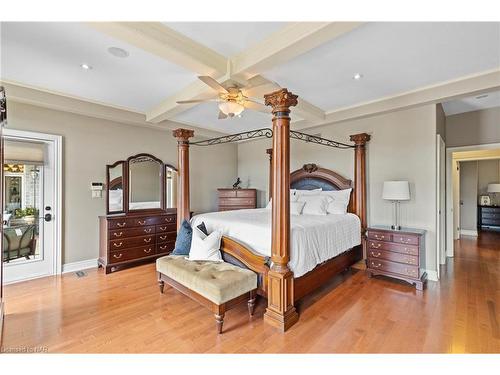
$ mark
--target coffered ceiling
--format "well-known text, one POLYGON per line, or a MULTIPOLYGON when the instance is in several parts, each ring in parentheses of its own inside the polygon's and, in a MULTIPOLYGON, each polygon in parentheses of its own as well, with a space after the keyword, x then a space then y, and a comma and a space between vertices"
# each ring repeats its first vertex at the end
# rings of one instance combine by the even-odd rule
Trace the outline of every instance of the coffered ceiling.
POLYGON ((286 87, 299 95, 299 105, 292 110, 293 127, 302 128, 423 103, 449 101, 500 89, 500 23, 340 23, 336 22, 272 23, 261 22, 169 23, 1 23, 1 54, 0 79, 6 83, 38 88, 60 95, 125 109, 148 123, 161 126, 167 122, 179 123, 222 133, 232 133, 270 125, 271 115, 249 110, 244 111, 241 118, 217 120, 217 104, 177 105, 176 101, 202 98, 214 92, 197 79, 197 75, 210 75, 224 85, 246 86, 250 81, 268 82, 251 95, 258 97, 280 87, 286 87), (127 51, 128 57, 115 57, 108 52, 108 47, 117 47, 127 51), (91 69, 82 69, 81 64, 90 65, 91 69), (358 73, 361 79, 353 78, 358 73))

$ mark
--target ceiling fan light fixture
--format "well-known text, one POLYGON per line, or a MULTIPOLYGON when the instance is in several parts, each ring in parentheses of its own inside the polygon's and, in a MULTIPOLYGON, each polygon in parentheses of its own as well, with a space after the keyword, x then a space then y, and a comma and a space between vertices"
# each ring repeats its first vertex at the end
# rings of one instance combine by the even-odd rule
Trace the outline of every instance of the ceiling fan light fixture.
POLYGON ((226 101, 221 103, 220 102, 219 107, 220 111, 230 117, 238 116, 242 113, 245 108, 244 106, 236 102, 232 101, 226 101))

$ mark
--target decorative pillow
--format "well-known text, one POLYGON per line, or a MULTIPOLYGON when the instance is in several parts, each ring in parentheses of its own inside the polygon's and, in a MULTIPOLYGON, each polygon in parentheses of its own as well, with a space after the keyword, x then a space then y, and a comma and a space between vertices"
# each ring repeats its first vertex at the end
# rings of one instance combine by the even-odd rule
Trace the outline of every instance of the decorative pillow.
POLYGON ((192 239, 192 235, 193 231, 190 224, 186 219, 182 223, 176 238, 175 247, 172 253, 174 255, 189 255, 192 239))
POLYGON ((329 191, 324 191, 319 195, 331 197, 333 201, 330 201, 327 211, 331 214, 346 214, 350 199, 352 189, 343 189, 345 190, 329 191))
POLYGON ((204 233, 207 237, 208 235, 208 231, 204 222, 203 222, 196 227, 201 230, 203 234, 204 233))
POLYGON ((193 231, 191 246, 189 254, 188 260, 193 261, 197 260, 208 261, 222 262, 223 261, 220 249, 222 233, 219 231, 213 231, 209 236, 205 235, 197 226, 193 231))
POLYGON ((304 202, 290 202, 290 214, 293 215, 301 215, 304 207, 306 203, 304 202))
MULTIPOLYGON (((297 202, 299 197, 296 193, 295 195, 295 190, 291 189, 293 190, 290 190, 290 202, 297 202)), ((271 198, 266 206, 266 209, 271 209, 272 207, 272 198, 271 198)))
POLYGON ((307 190, 300 190, 292 189, 298 197, 308 195, 317 195, 321 193, 322 192, 322 188, 317 188, 319 189, 307 190))
POLYGON ((303 196, 299 198, 299 202, 305 202, 305 205, 302 211, 302 215, 327 215, 327 211, 328 205, 331 199, 331 198, 324 196, 317 195, 315 196, 303 196))

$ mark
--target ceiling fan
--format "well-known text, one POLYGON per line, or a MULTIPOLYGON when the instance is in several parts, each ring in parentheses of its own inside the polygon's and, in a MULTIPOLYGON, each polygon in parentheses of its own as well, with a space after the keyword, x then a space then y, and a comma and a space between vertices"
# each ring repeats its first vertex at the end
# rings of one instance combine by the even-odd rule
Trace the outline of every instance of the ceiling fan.
POLYGON ((236 85, 226 88, 210 76, 199 76, 198 78, 218 93, 211 96, 201 99, 177 101, 177 104, 187 104, 209 102, 213 101, 218 102, 219 112, 218 119, 222 119, 231 118, 236 116, 240 116, 245 109, 250 109, 262 112, 268 113, 270 112, 269 108, 264 105, 257 99, 248 96, 247 90, 266 85, 272 82, 255 79, 256 84, 251 84, 245 87, 239 87, 236 85))

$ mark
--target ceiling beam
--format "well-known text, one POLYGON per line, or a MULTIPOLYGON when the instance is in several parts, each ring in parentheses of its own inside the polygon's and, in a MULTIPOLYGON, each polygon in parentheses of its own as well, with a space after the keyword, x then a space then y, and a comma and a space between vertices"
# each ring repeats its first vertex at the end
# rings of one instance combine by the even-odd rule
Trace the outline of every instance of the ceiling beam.
POLYGON ((159 22, 91 22, 86 25, 117 39, 158 56, 198 74, 203 75, 219 76, 225 74, 227 69, 227 59, 222 55, 174 30, 159 22))
POLYGON ((359 104, 351 107, 338 109, 327 112, 324 120, 312 122, 304 121, 297 121, 292 123, 292 129, 297 130, 304 129, 329 124, 372 116, 423 105, 436 104, 455 99, 473 96, 488 92, 495 91, 500 89, 500 69, 495 69, 433 85, 369 102, 359 104))
POLYGON ((284 63, 327 42, 350 32, 363 24, 360 22, 298 22, 293 23, 274 33, 260 43, 236 55, 231 58, 231 75, 238 75, 243 74, 248 78, 256 74, 259 74, 276 66, 284 63))

